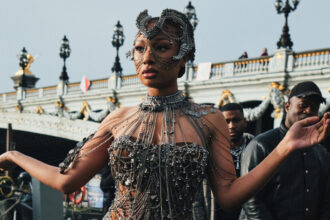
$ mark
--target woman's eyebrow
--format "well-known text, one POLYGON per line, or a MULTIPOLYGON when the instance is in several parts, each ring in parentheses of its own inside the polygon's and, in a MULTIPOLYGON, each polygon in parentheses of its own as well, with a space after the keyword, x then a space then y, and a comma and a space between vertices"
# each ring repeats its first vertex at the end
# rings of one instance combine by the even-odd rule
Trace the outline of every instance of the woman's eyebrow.
POLYGON ((169 40, 169 38, 165 36, 156 36, 156 37, 152 39, 156 40, 169 40))
POLYGON ((135 40, 134 44, 139 43, 144 43, 146 41, 144 40, 140 39, 142 40, 135 40))

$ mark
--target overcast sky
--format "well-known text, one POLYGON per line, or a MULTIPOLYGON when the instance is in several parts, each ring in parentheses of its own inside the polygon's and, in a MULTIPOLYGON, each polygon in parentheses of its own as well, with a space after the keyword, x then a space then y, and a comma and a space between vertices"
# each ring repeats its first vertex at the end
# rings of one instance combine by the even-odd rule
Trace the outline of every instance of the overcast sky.
MULTIPOLYGON (((148 9, 151 15, 158 16, 163 8, 171 8, 182 11, 189 2, 185 0, 54 0, 31 0, 27 1, 11 0, 1 0, 0 7, 0 93, 13 91, 13 82, 10 78, 19 68, 17 56, 24 46, 36 59, 29 69, 40 79, 37 83, 37 87, 43 87, 57 84, 61 71, 63 63, 59 56, 59 49, 61 40, 65 34, 69 40, 72 51, 71 55, 67 60, 67 67, 70 82, 79 82, 84 74, 90 80, 108 77, 115 58, 115 50, 112 46, 111 42, 114 26, 119 19, 123 26, 126 39, 120 50, 120 58, 124 74, 135 74, 133 63, 125 58, 125 53, 130 49, 137 30, 135 24, 136 17, 141 10, 148 9)), ((268 48, 270 55, 276 50, 276 44, 281 34, 285 16, 276 14, 273 0, 195 0, 191 2, 195 6, 199 22, 195 34, 197 51, 195 63, 206 62, 218 62, 237 59, 243 51, 247 51, 250 57, 255 57, 260 55, 264 47, 268 48)), ((298 51, 325 48, 330 48, 330 0, 301 0, 296 11, 292 12, 289 17, 289 23, 291 38, 294 43, 293 50, 298 51)))

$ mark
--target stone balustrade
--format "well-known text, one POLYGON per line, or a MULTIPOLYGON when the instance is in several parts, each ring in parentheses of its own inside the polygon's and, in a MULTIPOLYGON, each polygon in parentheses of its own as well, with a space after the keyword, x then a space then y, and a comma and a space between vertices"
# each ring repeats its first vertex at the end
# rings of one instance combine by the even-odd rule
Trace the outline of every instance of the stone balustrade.
MULTIPOLYGON (((213 65, 212 63, 211 70, 211 78, 220 78, 224 76, 224 68, 226 63, 214 63, 213 65)), ((197 69, 196 67, 195 72, 197 69)))
POLYGON ((136 74, 132 75, 124 76, 122 77, 121 86, 122 88, 127 87, 141 87, 142 85, 142 84, 136 74))
MULTIPOLYGON (((244 77, 250 75, 273 73, 286 71, 290 73, 299 72, 306 70, 307 71, 314 69, 330 68, 330 48, 324 48, 326 49, 312 50, 299 52, 295 52, 281 49, 277 51, 272 56, 260 57, 216 63, 211 64, 211 70, 209 79, 224 79, 232 77, 244 77)), ((11 92, 0 94, 0 104, 13 103, 20 99, 28 100, 44 98, 53 98, 57 96, 68 95, 84 95, 80 88, 80 82, 75 83, 68 83, 65 87, 64 93, 59 92, 59 86, 52 86, 40 88, 29 89, 23 90, 23 95, 18 95, 19 92, 11 92)), ((110 74, 110 77, 91 81, 91 85, 88 92, 102 90, 118 90, 143 87, 136 74, 121 76, 114 74, 110 74)), ((198 65, 191 67, 187 67, 187 74, 185 79, 180 79, 180 83, 186 81, 195 81, 198 70, 198 65)))
MULTIPOLYGON (((41 88, 42 90, 42 92, 39 92, 42 94, 41 97, 46 96, 56 96, 57 92, 56 93, 57 87, 55 86, 51 86, 49 87, 41 88)), ((27 89, 26 91, 28 91, 27 89)))
MULTIPOLYGON (((106 78, 102 78, 104 79, 93 80, 91 83, 90 89, 104 89, 108 88, 108 79, 106 78)), ((79 85, 80 87, 80 84, 79 85)))
POLYGON ((30 89, 25 91, 25 98, 29 99, 30 98, 37 98, 43 95, 43 94, 40 93, 44 91, 43 89, 41 90, 36 88, 34 89, 30 89))
POLYGON ((301 68, 312 67, 316 67, 329 66, 330 62, 330 48, 326 48, 328 49, 315 50, 307 51, 296 53, 294 55, 295 60, 294 64, 294 68, 296 69, 301 68))
POLYGON ((270 59, 269 55, 268 57, 264 57, 248 59, 244 60, 235 61, 234 64, 234 75, 239 75, 249 73, 253 73, 268 72, 268 67, 270 59))

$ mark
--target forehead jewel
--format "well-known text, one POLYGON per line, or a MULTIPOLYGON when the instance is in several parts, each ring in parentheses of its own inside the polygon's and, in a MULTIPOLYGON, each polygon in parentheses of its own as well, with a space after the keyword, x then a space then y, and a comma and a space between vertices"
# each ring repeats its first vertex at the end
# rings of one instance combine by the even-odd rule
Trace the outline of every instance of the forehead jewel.
POLYGON ((139 14, 136 20, 136 25, 139 30, 143 33, 143 35, 149 39, 151 39, 161 30, 158 28, 158 24, 157 24, 149 30, 147 28, 148 23, 149 23, 152 18, 149 14, 148 16, 148 10, 145 10, 139 14))

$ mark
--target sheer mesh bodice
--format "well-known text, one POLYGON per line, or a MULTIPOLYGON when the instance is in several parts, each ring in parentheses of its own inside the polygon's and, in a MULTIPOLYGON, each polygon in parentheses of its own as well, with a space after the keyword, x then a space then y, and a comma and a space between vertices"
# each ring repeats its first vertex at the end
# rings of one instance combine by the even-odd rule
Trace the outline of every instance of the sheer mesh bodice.
MULTIPOLYGON (((211 166, 212 176, 231 179, 235 177, 235 172, 226 168, 227 164, 233 168, 227 137, 219 130, 220 135, 214 135, 216 121, 210 121, 218 118, 210 116, 216 113, 216 109, 206 105, 199 105, 188 101, 180 91, 172 95, 164 97, 153 97, 149 96, 136 108, 119 111, 109 118, 108 122, 103 123, 100 129, 107 128, 109 135, 94 137, 93 139, 102 138, 100 146, 107 142, 111 143, 108 149, 109 155, 109 165, 116 183, 116 194, 113 203, 104 219, 192 219, 192 203, 194 202, 196 193, 201 189, 202 180, 207 177, 211 166)), ((96 150, 99 146, 95 146, 89 152, 96 150)), ((74 150, 73 154, 77 154, 80 150, 74 150)), ((72 154, 69 158, 74 158, 72 154)), ((80 157, 86 154, 82 153, 80 157)))
POLYGON ((139 219, 168 219, 189 218, 194 198, 194 193, 200 188, 199 186, 204 176, 207 163, 208 151, 203 147, 191 143, 180 146, 168 144, 153 145, 149 146, 131 141, 128 136, 122 135, 114 141, 109 149, 112 172, 117 183, 116 197, 109 211, 114 215, 129 219, 132 217, 139 219))

